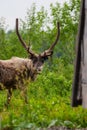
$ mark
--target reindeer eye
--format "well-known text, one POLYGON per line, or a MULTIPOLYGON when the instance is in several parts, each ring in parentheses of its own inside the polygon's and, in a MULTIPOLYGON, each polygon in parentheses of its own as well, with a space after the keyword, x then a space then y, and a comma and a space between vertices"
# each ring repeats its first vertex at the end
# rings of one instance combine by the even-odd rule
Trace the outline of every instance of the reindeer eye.
POLYGON ((44 62, 44 58, 42 58, 41 60, 42 64, 44 62))
POLYGON ((48 58, 47 55, 46 57, 44 57, 45 62, 48 58))
POLYGON ((42 60, 43 63, 45 61, 49 58, 47 57, 43 57, 42 60))

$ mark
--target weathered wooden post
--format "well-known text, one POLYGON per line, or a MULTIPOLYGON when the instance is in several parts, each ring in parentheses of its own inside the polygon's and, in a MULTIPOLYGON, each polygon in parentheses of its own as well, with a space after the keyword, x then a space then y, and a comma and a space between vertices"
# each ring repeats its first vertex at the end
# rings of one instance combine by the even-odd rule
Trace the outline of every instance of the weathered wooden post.
POLYGON ((84 108, 87 108, 87 0, 85 0, 85 4, 84 8, 85 12, 85 23, 84 28, 83 41, 83 55, 82 68, 82 104, 84 108))
POLYGON ((79 105, 83 105, 84 108, 87 108, 87 0, 81 0, 81 6, 80 17, 78 30, 78 34, 76 42, 76 59, 75 64, 74 79, 73 83, 72 98, 72 106, 75 107, 79 105))

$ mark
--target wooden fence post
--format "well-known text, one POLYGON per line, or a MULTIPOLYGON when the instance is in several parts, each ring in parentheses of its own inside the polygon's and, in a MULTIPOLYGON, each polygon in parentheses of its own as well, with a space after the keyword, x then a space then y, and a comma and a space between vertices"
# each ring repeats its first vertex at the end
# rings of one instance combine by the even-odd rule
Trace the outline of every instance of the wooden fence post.
POLYGON ((83 45, 84 53, 83 51, 84 55, 83 53, 84 57, 83 55, 82 69, 82 104, 84 108, 87 108, 87 0, 85 0, 85 21, 84 30, 83 41, 83 45))

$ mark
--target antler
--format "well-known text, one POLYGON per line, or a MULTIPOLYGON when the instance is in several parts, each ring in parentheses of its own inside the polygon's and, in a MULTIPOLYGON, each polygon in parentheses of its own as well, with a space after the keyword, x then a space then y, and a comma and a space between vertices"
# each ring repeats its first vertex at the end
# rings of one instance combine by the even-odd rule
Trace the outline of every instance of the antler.
POLYGON ((59 39, 60 33, 60 25, 58 21, 57 24, 57 34, 55 42, 53 43, 49 49, 49 50, 53 50, 59 39))
MULTIPOLYGON (((60 33, 60 26, 58 21, 57 26, 57 35, 55 41, 50 47, 49 49, 40 54, 42 57, 47 56, 51 56, 53 54, 53 50, 59 39, 60 33)), ((16 20, 16 32, 20 42, 21 42, 23 46, 26 50, 27 52, 33 56, 37 57, 39 55, 35 53, 31 50, 30 49, 29 45, 28 47, 27 45, 23 40, 20 35, 18 29, 18 17, 16 20)))
POLYGON ((57 35, 54 43, 52 44, 48 50, 45 51, 40 55, 45 56, 51 56, 53 54, 53 50, 59 39, 60 33, 60 25, 58 21, 57 24, 57 35))
POLYGON ((37 54, 36 54, 30 50, 30 47, 28 46, 27 45, 23 40, 20 35, 18 29, 18 17, 16 20, 16 32, 20 42, 21 42, 23 46, 29 54, 34 55, 32 56, 37 56, 37 54))

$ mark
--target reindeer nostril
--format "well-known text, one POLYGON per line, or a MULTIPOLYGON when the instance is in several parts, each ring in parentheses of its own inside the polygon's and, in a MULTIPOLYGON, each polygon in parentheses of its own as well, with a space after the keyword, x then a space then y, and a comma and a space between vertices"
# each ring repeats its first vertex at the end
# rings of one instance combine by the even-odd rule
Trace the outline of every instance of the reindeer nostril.
POLYGON ((36 70, 39 72, 41 72, 43 67, 40 67, 36 70))
POLYGON ((41 71, 41 68, 38 68, 38 71, 41 71))

